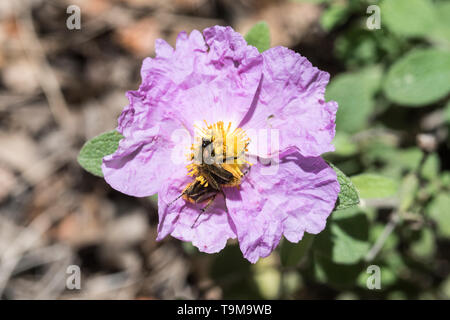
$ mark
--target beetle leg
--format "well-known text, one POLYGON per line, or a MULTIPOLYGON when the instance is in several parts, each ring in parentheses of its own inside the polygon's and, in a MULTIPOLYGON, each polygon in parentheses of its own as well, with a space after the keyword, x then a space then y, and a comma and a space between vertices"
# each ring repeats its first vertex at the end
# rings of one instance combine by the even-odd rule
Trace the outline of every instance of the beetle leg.
POLYGON ((215 199, 216 195, 215 193, 209 200, 205 207, 200 210, 200 212, 196 218, 194 222, 191 226, 192 229, 196 223, 201 215, 212 205, 215 199))

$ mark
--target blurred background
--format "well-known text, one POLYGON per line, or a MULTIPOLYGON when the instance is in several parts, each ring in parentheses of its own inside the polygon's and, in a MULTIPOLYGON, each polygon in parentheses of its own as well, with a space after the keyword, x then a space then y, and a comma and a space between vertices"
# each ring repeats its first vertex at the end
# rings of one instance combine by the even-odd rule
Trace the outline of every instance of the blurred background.
POLYGON ((225 299, 450 299, 450 165, 449 161, 450 89, 450 0, 393 0, 375 1, 353 0, 67 0, 1 0, 0 5, 0 299, 225 299), (334 212, 329 219, 326 230, 317 236, 308 235, 297 246, 284 240, 273 254, 253 265, 244 259, 236 243, 232 242, 219 254, 209 255, 200 253, 191 245, 169 237, 156 243, 157 210, 156 198, 138 199, 115 192, 104 181, 85 172, 76 161, 77 155, 84 142, 101 133, 115 128, 119 114, 127 102, 124 92, 138 88, 142 58, 154 55, 154 41, 161 37, 173 45, 179 31, 202 30, 211 25, 230 25, 244 35, 256 22, 264 20, 270 27, 272 46, 287 46, 307 57, 314 65, 331 74, 331 82, 327 89, 327 98, 338 101, 336 152, 325 156, 350 177, 360 191, 361 203, 358 207, 334 212), (67 268, 71 264, 81 268, 81 290, 66 289, 67 268), (68 5, 77 5, 81 11, 81 30, 69 30, 66 25, 68 5), (367 267, 377 265, 382 273, 379 289, 367 285, 372 274, 367 267))

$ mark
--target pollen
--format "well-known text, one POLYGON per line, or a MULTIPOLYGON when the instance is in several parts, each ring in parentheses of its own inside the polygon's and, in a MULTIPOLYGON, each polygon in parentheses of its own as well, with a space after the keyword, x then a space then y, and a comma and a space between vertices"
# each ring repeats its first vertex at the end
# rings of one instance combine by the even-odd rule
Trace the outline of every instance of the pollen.
POLYGON ((218 166, 232 174, 233 178, 221 186, 239 186, 245 171, 252 164, 245 159, 245 157, 250 140, 243 129, 239 128, 232 129, 232 122, 225 124, 222 120, 211 125, 204 121, 204 127, 195 126, 195 140, 191 147, 188 157, 191 163, 187 165, 188 175, 194 178, 207 188, 208 182, 205 172, 208 172, 209 165, 218 166))

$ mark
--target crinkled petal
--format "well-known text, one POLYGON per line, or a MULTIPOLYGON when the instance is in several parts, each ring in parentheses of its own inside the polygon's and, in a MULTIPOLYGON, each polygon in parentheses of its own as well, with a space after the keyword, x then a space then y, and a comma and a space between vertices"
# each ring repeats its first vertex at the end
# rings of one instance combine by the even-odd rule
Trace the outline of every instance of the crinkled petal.
POLYGON ((153 86, 155 76, 164 75, 164 79, 159 81, 158 87, 164 91, 173 91, 171 98, 164 106, 170 116, 177 119, 192 132, 193 124, 205 120, 210 124, 218 121, 231 122, 236 126, 250 108, 260 81, 262 72, 263 58, 256 48, 247 45, 242 36, 231 28, 215 26, 204 30, 204 37, 196 30, 189 35, 181 33, 177 39, 176 50, 170 50, 167 43, 161 40, 157 42, 157 57, 153 59, 149 58, 145 59, 142 73, 143 81, 142 89, 146 91, 153 86))
POLYGON ((314 158, 304 158, 298 154, 294 154, 284 158, 283 163, 288 163, 290 168, 286 171, 293 175, 289 182, 293 189, 287 188, 286 193, 292 199, 286 211, 287 216, 283 223, 284 227, 284 235, 290 242, 297 242, 301 240, 304 231, 313 234, 318 234, 325 228, 326 220, 333 210, 340 190, 340 186, 337 180, 337 176, 334 170, 320 157, 314 158))
POLYGON ((178 148, 171 134, 176 130, 179 130, 179 124, 170 118, 160 122, 161 117, 155 112, 149 112, 150 107, 146 105, 138 92, 129 91, 128 96, 130 103, 125 109, 119 119, 118 131, 125 136, 120 142, 117 152, 103 158, 102 170, 106 181, 115 189, 126 194, 138 197, 148 196, 157 193, 162 183, 172 172, 175 152, 178 148))
POLYGON ((290 242, 297 242, 302 238, 304 231, 315 234, 324 229, 327 218, 333 210, 339 191, 339 186, 335 172, 320 157, 314 158, 306 158, 297 153, 285 157, 280 163, 264 164, 260 161, 253 165, 239 188, 225 188, 226 202, 229 213, 235 225, 240 247, 244 255, 250 262, 255 263, 259 258, 268 256, 278 244, 283 233, 290 242))
MULTIPOLYGON (((285 47, 275 47, 263 52, 264 63, 263 77, 257 100, 242 121, 240 126, 250 131, 254 129, 274 129, 279 131, 279 141, 269 144, 266 155, 254 149, 250 152, 263 156, 273 155, 280 151, 282 152, 287 149, 295 149, 305 156, 310 157, 319 156, 323 153, 335 150, 332 143, 335 133, 335 117, 337 109, 337 102, 325 102, 324 95, 326 86, 329 80, 329 74, 316 68, 304 57, 285 47)), ((250 145, 250 148, 255 148, 255 145, 250 145)))
POLYGON ((141 71, 142 83, 141 87, 145 89, 149 86, 153 87, 153 77, 162 75, 176 85, 186 85, 191 75, 195 73, 196 65, 199 59, 207 54, 208 48, 202 35, 199 31, 193 30, 189 35, 185 32, 181 32, 178 36, 176 42, 176 48, 174 49, 165 41, 161 39, 156 40, 155 46, 156 58, 145 58, 143 64, 141 71))
POLYGON ((158 235, 157 240, 160 240, 170 234, 177 239, 184 241, 189 241, 201 251, 208 253, 214 253, 218 252, 224 248, 229 238, 236 238, 233 224, 226 211, 225 202, 221 194, 217 195, 212 205, 200 216, 200 209, 204 207, 207 203, 193 204, 188 202, 181 198, 169 205, 176 198, 193 179, 187 176, 187 172, 185 168, 181 168, 164 183, 158 198, 158 206, 159 216, 158 235))

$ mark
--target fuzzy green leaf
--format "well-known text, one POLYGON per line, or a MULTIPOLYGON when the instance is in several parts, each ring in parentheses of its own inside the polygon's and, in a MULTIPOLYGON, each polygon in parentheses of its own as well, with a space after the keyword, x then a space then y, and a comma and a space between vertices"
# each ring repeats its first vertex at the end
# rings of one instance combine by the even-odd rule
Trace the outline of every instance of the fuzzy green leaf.
POLYGON ((450 124, 450 100, 446 105, 444 109, 444 121, 448 124, 450 124))
POLYGON ((370 247, 369 239, 369 227, 367 215, 359 208, 349 208, 349 209, 337 211, 332 214, 330 221, 328 221, 326 229, 318 235, 314 245, 314 251, 320 253, 330 259, 335 263, 342 264, 353 264, 358 262, 365 257, 370 247))
POLYGON ((323 13, 320 19, 320 23, 322 27, 325 31, 330 31, 338 25, 345 23, 350 13, 349 6, 345 4, 338 3, 332 5, 327 9, 323 13))
POLYGON ((103 177, 103 174, 101 168, 102 160, 105 156, 113 153, 117 150, 119 142, 123 137, 121 134, 114 130, 109 132, 104 133, 86 142, 82 148, 78 156, 78 161, 81 166, 87 171, 96 176, 103 177))
POLYGON ((381 4, 382 19, 388 28, 395 33, 401 36, 408 37, 424 37, 428 35, 435 29, 437 21, 437 13, 431 0, 384 0, 381 4))
POLYGON ((303 237, 299 243, 292 243, 285 239, 283 240, 280 251, 280 258, 281 262, 284 267, 295 267, 304 259, 308 252, 312 244, 314 239, 314 235, 305 233, 303 237))
POLYGON ((349 208, 355 206, 359 204, 359 196, 357 190, 350 179, 340 170, 335 166, 330 163, 329 164, 334 170, 336 172, 338 181, 340 185, 340 192, 336 203, 335 210, 339 210, 349 208))
POLYGON ((450 238, 450 196, 446 193, 440 193, 433 199, 431 203, 427 206, 426 211, 429 217, 435 221, 437 228, 438 236, 445 238, 450 238))
POLYGON ((256 47, 261 53, 265 51, 270 48, 270 32, 269 27, 267 23, 262 21, 254 25, 246 35, 245 39, 249 45, 256 47))
POLYGON ((329 285, 338 289, 344 286, 354 285, 357 281, 362 268, 361 264, 350 264, 352 265, 334 263, 331 259, 318 253, 314 253, 313 266, 313 270, 316 280, 322 283, 329 285))
POLYGON ((418 236, 413 243, 410 244, 410 249, 412 254, 416 257, 423 260, 430 259, 434 254, 436 250, 435 236, 431 228, 427 227, 422 227, 422 229, 417 232, 418 236))
POLYGON ((398 190, 398 185, 395 180, 389 178, 374 174, 363 174, 351 177, 351 180, 356 187, 359 192, 360 196, 367 199, 372 198, 384 198, 392 196, 396 194, 398 190))
POLYGON ((346 73, 341 74, 333 78, 327 88, 325 96, 327 101, 332 100, 337 101, 339 105, 336 117, 336 124, 339 131, 351 133, 359 131, 365 127, 372 112, 375 106, 374 95, 379 90, 382 74, 382 70, 378 66, 364 69, 358 72, 346 73))
POLYGON ((401 105, 414 107, 426 105, 434 102, 446 96, 450 91, 450 52, 434 49, 422 49, 410 52, 399 60, 389 69, 385 83, 383 88, 386 95, 390 100, 401 105))

